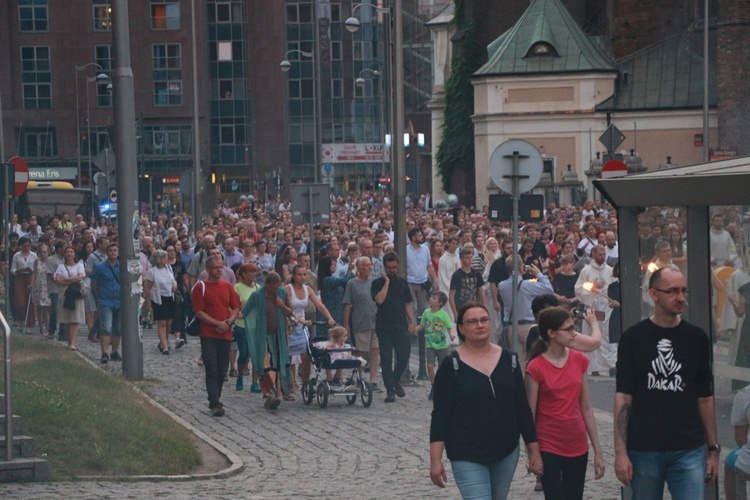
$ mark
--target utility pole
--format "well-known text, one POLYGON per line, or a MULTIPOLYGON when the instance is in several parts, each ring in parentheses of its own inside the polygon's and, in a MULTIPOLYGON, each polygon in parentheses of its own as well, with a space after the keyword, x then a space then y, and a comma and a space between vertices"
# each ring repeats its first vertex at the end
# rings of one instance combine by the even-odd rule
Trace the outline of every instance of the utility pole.
POLYGON ((128 380, 143 380, 143 350, 139 332, 138 317, 138 306, 139 294, 132 293, 132 285, 140 276, 140 262, 136 254, 138 241, 133 233, 134 221, 138 217, 139 211, 137 200, 137 163, 134 94, 134 81, 131 67, 128 8, 128 0, 112 0, 113 14, 113 38, 114 60, 113 80, 115 131, 118 158, 116 166, 117 174, 116 182, 118 193, 118 230, 120 275, 118 280, 120 285, 120 329, 122 336, 123 372, 128 380))

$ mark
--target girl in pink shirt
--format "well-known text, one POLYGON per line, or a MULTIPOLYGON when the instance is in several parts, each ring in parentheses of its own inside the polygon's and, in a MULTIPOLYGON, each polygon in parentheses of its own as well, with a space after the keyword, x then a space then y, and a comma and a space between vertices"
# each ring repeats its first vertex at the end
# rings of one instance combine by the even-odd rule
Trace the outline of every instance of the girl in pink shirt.
POLYGON ((595 478, 599 480, 604 474, 605 467, 589 395, 587 377, 588 357, 572 349, 577 334, 574 321, 568 311, 557 307, 543 310, 540 314, 538 324, 540 337, 533 346, 529 355, 525 381, 528 400, 534 416, 539 445, 544 465, 544 474, 541 479, 546 499, 562 499, 567 500, 582 499, 587 465, 589 439, 594 451, 595 478))

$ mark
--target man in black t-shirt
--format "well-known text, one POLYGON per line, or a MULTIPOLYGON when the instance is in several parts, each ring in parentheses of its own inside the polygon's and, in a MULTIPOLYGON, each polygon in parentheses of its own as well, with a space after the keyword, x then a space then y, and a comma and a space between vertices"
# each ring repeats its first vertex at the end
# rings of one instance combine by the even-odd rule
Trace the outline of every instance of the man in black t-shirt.
POLYGON ((473 251, 469 249, 463 249, 459 252, 461 267, 455 271, 451 277, 449 298, 450 304, 454 317, 458 317, 458 310, 464 303, 471 302, 478 302, 483 305, 486 303, 483 289, 484 281, 481 274, 471 267, 473 256, 473 251))
POLYGON ((408 365, 411 348, 410 334, 414 334, 416 326, 416 321, 410 289, 406 280, 398 276, 398 270, 399 258, 393 251, 383 256, 383 263, 385 271, 383 276, 374 280, 371 286, 371 294, 378 307, 376 317, 376 332, 380 349, 383 382, 387 392, 385 402, 390 403, 395 401, 395 396, 404 397, 405 393, 399 382, 403 373, 408 365), (393 362, 395 352, 395 367, 393 362))
POLYGON ((654 272, 649 283, 649 294, 655 305, 654 314, 624 332, 619 343, 614 411, 615 417, 615 473, 623 484, 632 486, 634 499, 662 498, 665 480, 674 499, 691 499, 704 490, 704 479, 712 483, 717 478, 720 447, 717 438, 712 378, 710 365, 711 343, 707 333, 680 318, 686 303, 685 278, 677 268, 665 267, 654 272))

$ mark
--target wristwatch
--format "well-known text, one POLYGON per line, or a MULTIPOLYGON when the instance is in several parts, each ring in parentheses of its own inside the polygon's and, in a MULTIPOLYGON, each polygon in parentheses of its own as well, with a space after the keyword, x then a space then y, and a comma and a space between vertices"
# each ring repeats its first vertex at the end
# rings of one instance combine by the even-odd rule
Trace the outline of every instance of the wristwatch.
POLYGON ((231 327, 234 326, 234 323, 229 321, 225 321, 226 324, 231 327))
POLYGON ((721 445, 718 443, 717 443, 713 445, 708 445, 707 448, 708 452, 712 452, 715 451, 715 452, 720 454, 721 452, 721 445))

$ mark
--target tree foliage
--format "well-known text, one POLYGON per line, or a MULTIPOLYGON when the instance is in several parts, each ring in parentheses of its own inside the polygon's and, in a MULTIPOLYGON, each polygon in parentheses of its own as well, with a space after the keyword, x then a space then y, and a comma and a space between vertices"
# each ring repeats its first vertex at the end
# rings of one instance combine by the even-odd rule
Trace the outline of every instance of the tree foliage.
POLYGON ((437 155, 437 167, 445 192, 450 192, 452 177, 456 173, 473 171, 475 158, 474 145, 474 127, 471 117, 474 110, 474 90, 470 79, 481 65, 481 48, 478 42, 476 20, 471 20, 463 25, 462 1, 456 1, 455 21, 459 30, 464 29, 464 37, 454 48, 454 55, 451 62, 451 74, 446 84, 444 122, 441 140, 437 155))

